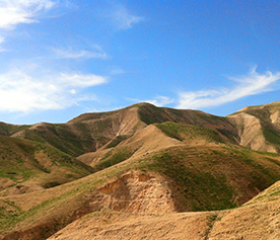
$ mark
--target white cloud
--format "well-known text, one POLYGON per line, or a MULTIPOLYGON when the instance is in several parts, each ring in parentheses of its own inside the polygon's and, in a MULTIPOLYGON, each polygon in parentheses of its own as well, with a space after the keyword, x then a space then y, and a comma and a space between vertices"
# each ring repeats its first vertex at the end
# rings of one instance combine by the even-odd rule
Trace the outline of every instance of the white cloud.
POLYGON ((164 96, 158 96, 153 99, 144 100, 133 98, 125 98, 129 101, 131 101, 135 103, 144 102, 146 102, 154 105, 160 107, 162 107, 175 102, 174 101, 174 100, 168 97, 164 96))
POLYGON ((44 11, 48 10, 53 7, 56 3, 55 1, 47 0, 0 0, 0 29, 12 30, 15 26, 21 23, 32 23, 37 21, 38 14, 42 13, 44 11))
POLYGON ((87 59, 92 58, 107 59, 108 57, 106 53, 104 52, 102 48, 97 45, 95 45, 94 47, 93 45, 93 50, 89 51, 87 50, 81 50, 73 51, 72 48, 64 49, 54 49, 54 51, 59 58, 72 59, 76 59, 83 58, 87 59))
POLYGON ((102 76, 98 76, 93 74, 87 75, 74 74, 68 75, 70 74, 61 73, 60 81, 67 86, 77 87, 81 87, 84 88, 98 85, 103 84, 107 82, 107 78, 106 78, 102 76))
POLYGON ((168 97, 162 96, 157 96, 155 99, 151 100, 147 100, 144 102, 147 102, 159 107, 165 106, 174 102, 174 100, 168 97))
POLYGON ((5 52, 6 51, 1 45, 1 44, 5 42, 5 38, 0 35, 0 48, 0 52, 5 52))
POLYGON ((177 107, 180 108, 196 109, 222 105, 223 104, 234 101, 247 96, 254 95, 279 89, 279 87, 273 86, 276 82, 280 80, 280 72, 275 73, 267 72, 264 74, 260 74, 256 72, 256 67, 247 75, 236 78, 229 78, 233 80, 239 84, 232 89, 205 90, 193 92, 181 92, 179 95, 178 103, 177 107))
POLYGON ((107 79, 101 76, 92 75, 72 74, 73 75, 63 73, 59 75, 55 76, 44 77, 43 79, 36 78, 20 70, 14 69, 6 73, 0 75, 0 111, 7 112, 25 112, 25 113, 37 110, 48 110, 63 109, 79 103, 80 101, 97 99, 95 97, 82 93, 86 88, 106 83, 107 79))

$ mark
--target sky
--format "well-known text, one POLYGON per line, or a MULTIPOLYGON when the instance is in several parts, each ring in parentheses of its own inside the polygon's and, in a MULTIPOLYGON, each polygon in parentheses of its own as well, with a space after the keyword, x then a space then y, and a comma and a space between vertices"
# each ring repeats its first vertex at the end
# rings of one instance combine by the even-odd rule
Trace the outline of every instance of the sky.
POLYGON ((32 124, 40 122, 63 123, 83 113, 110 111, 141 102, 148 102, 157 106, 181 109, 195 109, 221 116, 225 116, 247 106, 265 104, 280 100, 280 2, 276 0, 171 0, 33 0, 0 0, 0 121, 16 124, 32 124))

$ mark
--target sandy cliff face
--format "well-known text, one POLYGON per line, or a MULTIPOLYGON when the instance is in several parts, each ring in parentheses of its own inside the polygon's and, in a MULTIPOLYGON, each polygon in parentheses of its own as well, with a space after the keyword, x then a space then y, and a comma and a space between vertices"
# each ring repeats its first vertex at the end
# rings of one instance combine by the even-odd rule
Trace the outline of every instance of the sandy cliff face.
POLYGON ((157 174, 153 176, 149 174, 138 173, 135 171, 130 171, 115 181, 107 184, 99 189, 94 193, 83 197, 87 199, 88 204, 84 207, 76 211, 73 218, 76 219, 90 212, 94 212, 103 209, 107 209, 139 215, 161 215, 167 213, 176 212, 175 205, 172 198, 172 192, 168 185, 168 181, 161 176, 157 174))
POLYGON ((254 150, 272 152, 276 152, 276 151, 275 147, 270 144, 267 143, 262 130, 262 125, 260 119, 247 113, 242 112, 235 115, 229 116, 228 119, 236 126, 238 130, 238 134, 240 138, 240 145, 254 150))
POLYGON ((279 195, 275 194, 279 192, 280 181, 256 197, 253 204, 244 206, 240 208, 225 211, 205 212, 172 213, 161 216, 138 216, 116 212, 117 211, 106 210, 96 213, 90 214, 72 223, 49 238, 51 240, 67 240, 90 239, 99 240, 120 239, 147 239, 152 240, 156 239, 169 240, 171 239, 176 240, 182 239, 191 240, 223 240, 227 239, 234 240, 276 240, 280 239, 280 221, 279 217, 280 205, 279 195))

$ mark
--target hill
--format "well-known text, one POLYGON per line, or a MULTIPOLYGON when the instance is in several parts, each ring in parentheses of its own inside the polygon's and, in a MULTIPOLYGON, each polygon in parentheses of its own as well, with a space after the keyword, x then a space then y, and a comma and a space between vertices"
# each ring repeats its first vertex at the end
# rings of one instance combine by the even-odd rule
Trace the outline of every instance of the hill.
POLYGON ((278 135, 278 103, 245 108, 227 117, 220 117, 193 110, 177 110, 169 108, 159 108, 149 104, 142 103, 112 112, 83 114, 64 124, 39 123, 32 126, 16 126, 2 123, 0 131, 3 150, 6 154, 1 160, 3 171, 6 175, 0 179, 4 188, 0 193, 0 239, 45 239, 68 225, 66 229, 54 235, 54 239, 78 239, 79 235, 90 239, 89 233, 96 239, 120 239, 132 237, 136 239, 143 237, 150 239, 158 238, 169 239, 171 235, 180 240, 185 235, 185 228, 191 239, 217 239, 220 235, 229 240, 237 231, 236 235, 250 240, 254 233, 262 233, 256 228, 252 227, 253 221, 246 223, 242 214, 243 209, 249 216, 258 216, 266 221, 266 227, 260 221, 257 226, 264 227, 267 236, 274 236, 268 223, 275 220, 274 214, 277 210, 273 202, 278 191, 274 184, 280 180, 280 157, 278 153, 278 140, 271 136, 278 135), (27 186, 29 190, 23 191, 16 195, 10 190, 20 185, 27 186), (258 208, 262 214, 267 209, 264 205, 272 209, 272 215, 268 214, 263 216, 256 212, 258 208), (233 222, 238 217, 243 223, 242 227, 233 222), (94 230, 87 229, 90 223, 94 230), (245 230, 248 225, 252 231, 245 230), (140 234, 143 228, 148 229, 140 234))
POLYGON ((229 140, 233 142, 237 142, 237 131, 231 123, 225 118, 215 116, 198 111, 190 110, 178 110, 167 108, 159 108, 147 103, 141 103, 126 108, 111 112, 101 113, 90 113, 84 114, 64 124, 57 124, 41 123, 30 126, 16 126, 7 124, 3 124, 5 130, 0 131, 1 134, 13 137, 31 140, 50 145, 74 157, 81 155, 88 152, 93 152, 108 144, 116 145, 123 140, 133 136, 134 133, 153 123, 161 123, 168 121, 212 128, 216 129, 229 140))
POLYGON ((115 239, 172 239, 201 240, 238 239, 255 240, 280 239, 279 224, 279 182, 278 182, 265 192, 260 194, 257 198, 263 197, 264 198, 273 194, 275 198, 269 201, 267 199, 250 205, 246 205, 240 208, 224 211, 200 212, 191 212, 176 214, 172 213, 162 216, 133 216, 110 210, 105 210, 86 215, 86 216, 74 222, 49 238, 50 240, 59 239, 69 240, 88 239, 96 239, 105 240, 114 238, 115 239), (278 193, 274 191, 270 192, 271 188, 273 189, 278 188, 278 193))
POLYGON ((276 152, 280 152, 280 102, 275 102, 269 104, 258 106, 247 107, 227 117, 230 122, 235 125, 236 129, 238 130, 238 134, 240 138, 239 144, 248 148, 261 151, 276 152))
POLYGON ((147 103, 136 104, 126 108, 115 111, 102 113, 88 113, 77 117, 64 124, 57 124, 41 123, 30 126, 27 125, 19 126, 2 123, 0 125, 0 134, 8 136, 36 141, 50 145, 74 157, 90 152, 94 152, 101 148, 108 143, 113 146, 130 137, 139 130, 140 130, 151 124, 167 122, 167 121, 215 129, 226 140, 254 150, 273 152, 278 152, 280 148, 280 125, 279 114, 280 104, 278 102, 260 106, 248 107, 226 117, 221 117, 194 110, 179 110, 168 108, 159 108, 147 103))
POLYGON ((91 172, 91 168, 77 160, 64 153, 63 153, 56 149, 39 143, 26 140, 18 139, 2 136, 0 136, 0 196, 14 195, 27 193, 41 190, 75 180, 90 174, 91 172))

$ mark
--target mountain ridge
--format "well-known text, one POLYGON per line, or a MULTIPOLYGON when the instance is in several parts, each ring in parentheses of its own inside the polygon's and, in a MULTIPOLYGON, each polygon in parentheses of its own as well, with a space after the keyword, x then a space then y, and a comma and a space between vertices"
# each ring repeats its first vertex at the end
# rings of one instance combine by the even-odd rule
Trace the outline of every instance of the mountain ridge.
MULTIPOLYGON (((194 110, 180 110, 169 108, 159 108, 150 104, 142 103, 111 112, 83 114, 63 124, 40 123, 30 126, 12 126, 2 123, 2 133, 11 135, 3 137, 13 141, 21 141, 27 144, 36 144, 56 151, 55 155, 65 155, 75 163, 80 163, 80 167, 88 166, 87 173, 75 180, 30 192, 23 192, 15 195, 0 193, 0 239, 45 239, 65 227, 67 228, 53 237, 59 239, 71 232, 69 228, 74 225, 86 231, 86 227, 79 225, 83 216, 98 222, 96 226, 102 226, 103 220, 113 224, 106 224, 108 232, 114 225, 115 221, 134 218, 146 220, 158 214, 161 224, 166 224, 168 214, 174 214, 174 224, 178 224, 181 212, 193 212, 200 211, 200 213, 186 213, 200 228, 201 234, 194 233, 197 239, 214 239, 215 234, 223 234, 228 238, 227 233, 222 233, 221 225, 217 222, 217 229, 212 225, 220 216, 225 219, 243 218, 240 208, 246 207, 248 213, 256 208, 250 206, 250 201, 254 204, 272 204, 260 201, 271 195, 276 196, 278 189, 277 181, 280 181, 280 162, 278 138, 278 103, 267 106, 256 106, 241 110, 225 118, 194 110), (228 215, 223 214, 224 210, 228 215)), ((43 151, 35 151, 30 157, 31 161, 34 157, 45 166, 53 166, 43 151)), ((128 229, 138 222, 126 222, 128 229)), ((0 156, 0 160, 3 166, 5 159, 0 156)), ((234 231, 227 224, 228 232, 234 231)), ((96 236, 105 237, 99 231, 96 236)))

